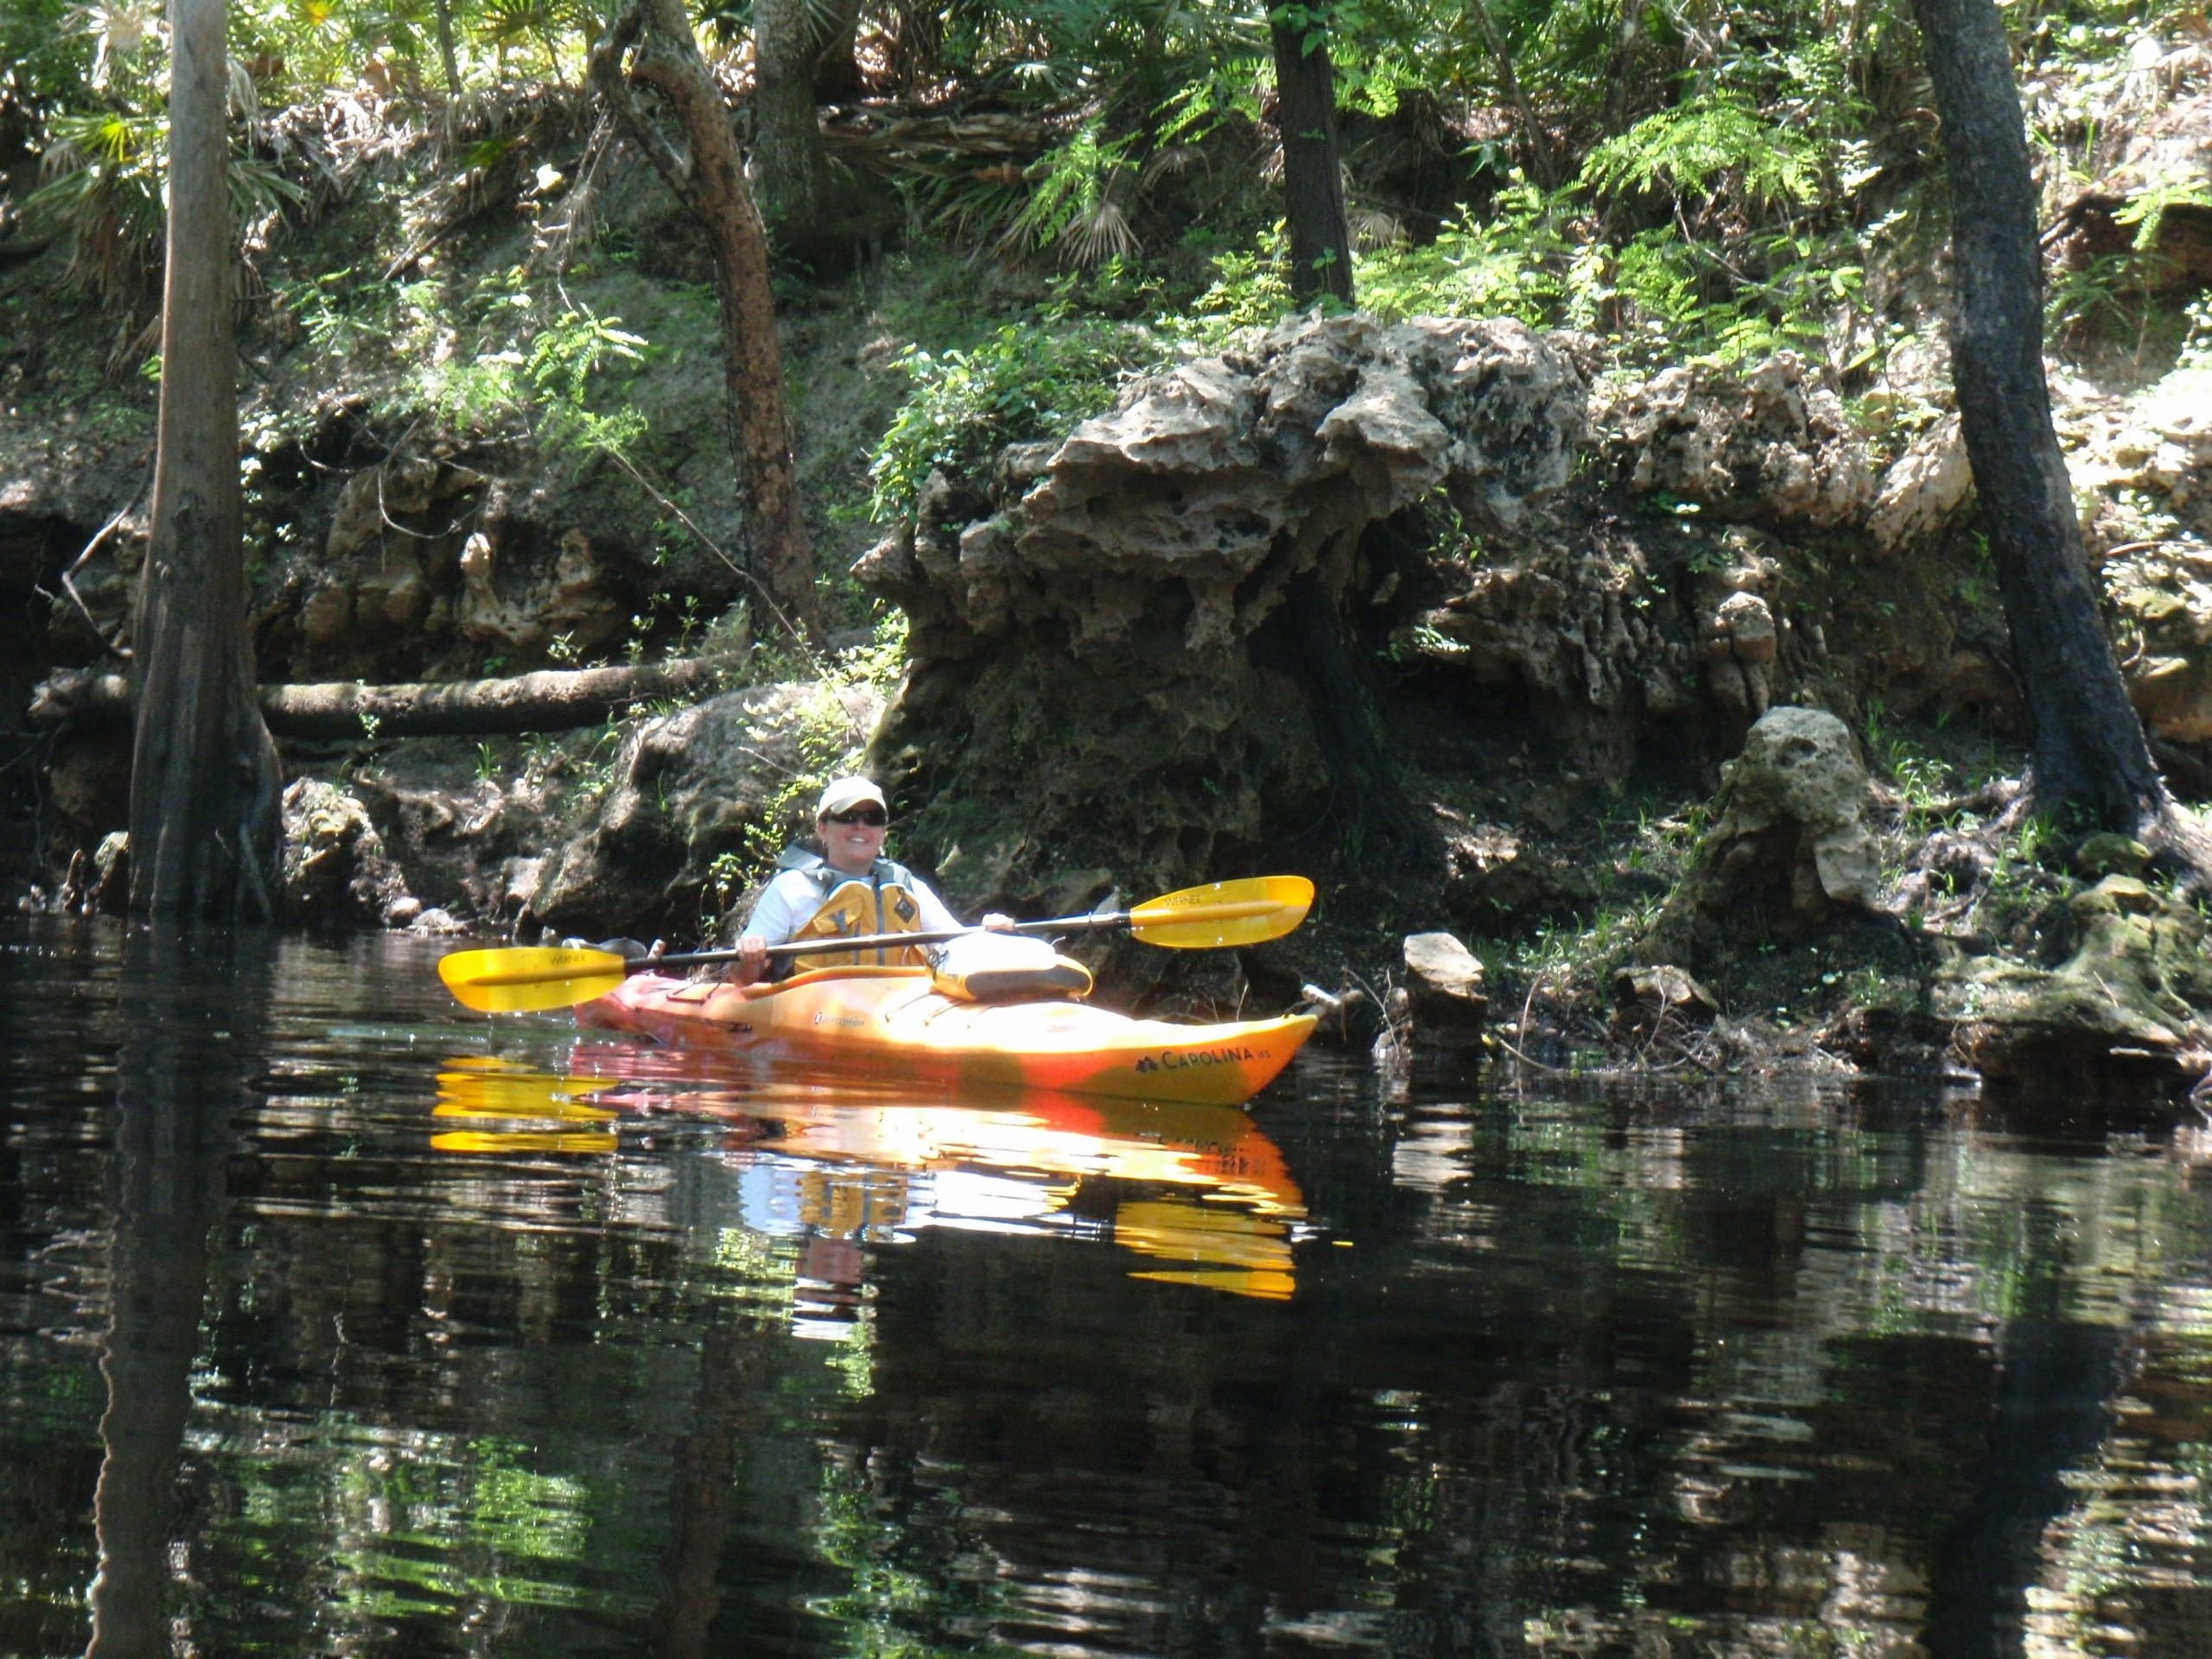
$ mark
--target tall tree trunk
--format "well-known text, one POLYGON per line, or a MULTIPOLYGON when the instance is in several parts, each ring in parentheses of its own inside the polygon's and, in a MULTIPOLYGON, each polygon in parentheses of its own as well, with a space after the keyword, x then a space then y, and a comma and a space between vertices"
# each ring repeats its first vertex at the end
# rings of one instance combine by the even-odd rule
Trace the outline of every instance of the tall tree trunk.
POLYGON ((457 57, 450 0, 434 0, 434 17, 440 56, 449 97, 459 98, 462 89, 457 57))
POLYGON ((1608 136, 1624 130, 1637 85, 1633 75, 1635 59, 1642 43, 1650 0, 1623 0, 1606 75, 1607 91, 1601 118, 1601 131, 1608 136))
POLYGON ((829 215, 833 191, 829 158, 816 112, 815 81, 821 46, 808 0, 755 0, 753 10, 757 73, 754 97, 754 153, 762 212, 782 247, 793 235, 804 240, 829 215))
POLYGON ((861 96, 866 90, 856 55, 860 9, 859 0, 832 0, 827 25, 821 32, 821 46, 815 63, 813 86, 814 100, 817 104, 842 102, 861 96))
POLYGON ((280 833, 278 760, 256 702, 256 677, 247 629, 231 306, 234 258, 228 188, 228 94, 224 0, 173 0, 169 197, 153 526, 134 622, 137 701, 130 807, 131 907, 136 913, 263 920, 271 915, 280 833))
POLYGON ((1291 256, 1291 286, 1293 298, 1302 305, 1327 294, 1350 306, 1353 299, 1352 272, 1334 123, 1333 70, 1326 41, 1327 10, 1313 4, 1281 5, 1270 13, 1273 53, 1278 84, 1278 122, 1283 148, 1286 209, 1291 256))
POLYGON ((2042 348, 2042 290, 2035 201, 2021 109, 2002 21, 1992 0, 1915 0, 1951 175, 1956 314, 1952 327, 1953 372, 1961 423, 2010 631, 2016 671, 2033 725, 2031 793, 2039 807, 2068 811, 2100 828, 2136 834, 2164 818, 2170 805, 2102 628, 2063 454, 2052 424, 2042 348))
POLYGON ((1468 0, 1478 27, 1498 64, 1501 87, 1513 109, 1528 159, 1529 170, 1536 183, 1548 191, 1558 183, 1558 169, 1550 142, 1518 78, 1510 46, 1489 9, 1486 0, 1468 0))
POLYGON ((715 260, 725 362, 725 403, 745 513, 751 573, 786 629, 806 635, 817 631, 814 562, 793 462, 765 233, 745 179, 727 108, 701 55, 680 0, 631 0, 592 52, 591 79, 624 127, 708 233, 715 260), (632 80, 657 90, 673 109, 690 154, 679 155, 637 105, 629 88, 632 80))

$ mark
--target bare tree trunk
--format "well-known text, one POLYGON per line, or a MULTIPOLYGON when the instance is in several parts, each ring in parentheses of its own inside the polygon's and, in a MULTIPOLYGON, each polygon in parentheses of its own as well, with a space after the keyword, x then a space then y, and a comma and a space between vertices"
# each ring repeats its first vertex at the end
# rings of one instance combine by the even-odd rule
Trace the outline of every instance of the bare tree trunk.
POLYGON ((1518 78, 1510 46, 1490 11, 1486 0, 1468 0, 1469 7, 1486 42, 1498 64, 1501 87, 1514 110, 1528 155, 1530 172, 1536 183, 1548 191, 1558 183, 1558 170, 1551 144, 1518 78))
POLYGON ((1609 135, 1620 131, 1626 125, 1635 86, 1633 73, 1635 59, 1642 43, 1650 0, 1624 0, 1607 70, 1607 90, 1601 121, 1602 133, 1609 135))
POLYGON ((860 97, 866 90, 856 57, 860 7, 858 0, 831 0, 830 12, 814 70, 813 88, 815 103, 836 103, 860 97))
POLYGON ((764 230, 743 171, 727 107, 700 53, 680 0, 630 0, 592 54, 591 80, 629 133, 707 231, 714 253, 725 358, 725 401, 746 516, 750 567, 788 631, 811 635, 817 625, 813 557, 793 467, 764 230), (675 112, 690 154, 681 156, 638 106, 630 89, 631 80, 657 90, 675 112))
POLYGON ((1291 286, 1293 298, 1303 304, 1327 294, 1350 306, 1353 298, 1352 264, 1335 131, 1333 70, 1327 46, 1325 11, 1306 5, 1285 5, 1270 12, 1270 25, 1279 95, 1277 117, 1283 149, 1287 220, 1291 252, 1291 286))
POLYGON ((754 98, 754 151, 763 214, 782 246, 793 233, 804 240, 830 213, 833 189, 829 158, 817 114, 814 88, 821 45, 807 0, 755 0, 753 11, 757 74, 754 98))
POLYGON ((1955 311, 1952 331, 1953 371, 1961 423, 2010 631, 2015 668, 2033 725, 2031 793, 2040 807, 2069 810, 2101 828, 2137 834, 2163 819, 2170 805, 2103 630, 2063 454, 2053 428, 2043 355, 2042 287, 2034 195, 2021 109, 2002 20, 1991 0, 1915 0, 1951 176, 1955 311))
POLYGON ((459 98, 462 89, 458 64, 451 9, 451 0, 435 0, 434 13, 438 45, 449 97, 459 98))
POLYGON ((256 678, 246 623, 232 315, 234 252, 228 188, 228 93, 224 0, 173 0, 169 198, 153 527, 133 624, 137 696, 130 812, 133 912, 264 920, 271 915, 280 837, 278 761, 256 703, 256 678))

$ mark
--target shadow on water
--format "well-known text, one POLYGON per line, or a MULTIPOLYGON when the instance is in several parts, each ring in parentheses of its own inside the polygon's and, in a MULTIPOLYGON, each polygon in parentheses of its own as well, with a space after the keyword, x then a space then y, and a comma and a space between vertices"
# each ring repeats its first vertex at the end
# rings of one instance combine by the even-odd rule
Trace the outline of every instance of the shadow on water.
POLYGON ((0 937, 0 1653, 280 1655, 1255 1656, 2183 1654, 2212 1652, 2212 1141, 2075 1109, 2054 1120, 1962 1097, 1770 1080, 1696 1092, 1419 1075, 1401 1087, 1319 1054, 1247 1113, 861 1089, 789 1069, 637 1047, 541 1015, 483 1022, 453 1012, 418 942, 183 941, 14 921, 0 937))

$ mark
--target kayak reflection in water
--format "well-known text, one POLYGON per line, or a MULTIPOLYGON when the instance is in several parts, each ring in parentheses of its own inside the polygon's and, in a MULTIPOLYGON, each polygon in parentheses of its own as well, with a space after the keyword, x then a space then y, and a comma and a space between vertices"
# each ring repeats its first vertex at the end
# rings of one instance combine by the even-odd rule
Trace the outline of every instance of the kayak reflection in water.
MULTIPOLYGON (((883 792, 867 777, 851 776, 831 781, 820 798, 815 825, 823 851, 788 848, 779 860, 778 871, 757 901, 738 941, 738 960, 728 976, 738 984, 755 983, 769 970, 769 947, 798 940, 903 933, 950 933, 966 927, 922 879, 883 854, 890 817, 883 792)), ((783 974, 826 967, 872 964, 926 965, 930 959, 924 947, 915 945, 808 953, 779 961, 783 974)), ((998 933, 1012 929, 1012 919, 994 912, 983 917, 981 927, 998 933)))
POLYGON ((579 1044, 564 1076, 483 1055, 454 1059, 440 1072, 432 1146, 439 1152, 512 1158, 546 1154, 619 1154, 618 1122, 647 1126, 680 1117, 716 1120, 729 1132, 719 1154, 736 1173, 731 1219, 758 1237, 794 1240, 805 1293, 794 1312, 799 1334, 828 1334, 851 1318, 866 1278, 866 1249, 933 1228, 1059 1237, 1072 1243, 1114 1245, 1142 1259, 1130 1277, 1272 1301, 1289 1300, 1295 1289, 1294 1248, 1309 1213, 1281 1153, 1249 1115, 1236 1108, 1076 1097, 1036 1091, 939 1093, 911 1083, 869 1085, 830 1073, 753 1066, 713 1051, 641 1047, 596 1038, 579 1044))

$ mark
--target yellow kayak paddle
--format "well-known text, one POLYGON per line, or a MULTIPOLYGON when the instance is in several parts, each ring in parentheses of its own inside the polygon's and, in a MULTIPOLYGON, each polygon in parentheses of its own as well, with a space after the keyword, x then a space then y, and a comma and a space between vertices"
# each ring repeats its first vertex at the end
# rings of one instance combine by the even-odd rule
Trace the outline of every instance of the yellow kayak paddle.
MULTIPOLYGON (((1015 932, 1036 934, 1120 929, 1150 945, 1176 949, 1212 948, 1256 944, 1290 933, 1304 921, 1314 897, 1313 883, 1301 876, 1270 876, 1208 884, 1164 895, 1125 911, 1097 913, 1016 924, 1015 932)), ((608 951, 563 946, 482 948, 449 953, 439 962, 440 975, 453 995, 466 1007, 486 1012, 538 1011, 581 1004, 612 990, 632 972, 733 961, 739 952, 727 949, 634 958, 608 951)), ((838 951, 945 942, 976 929, 953 932, 912 933, 809 939, 768 947, 770 958, 838 951)))

